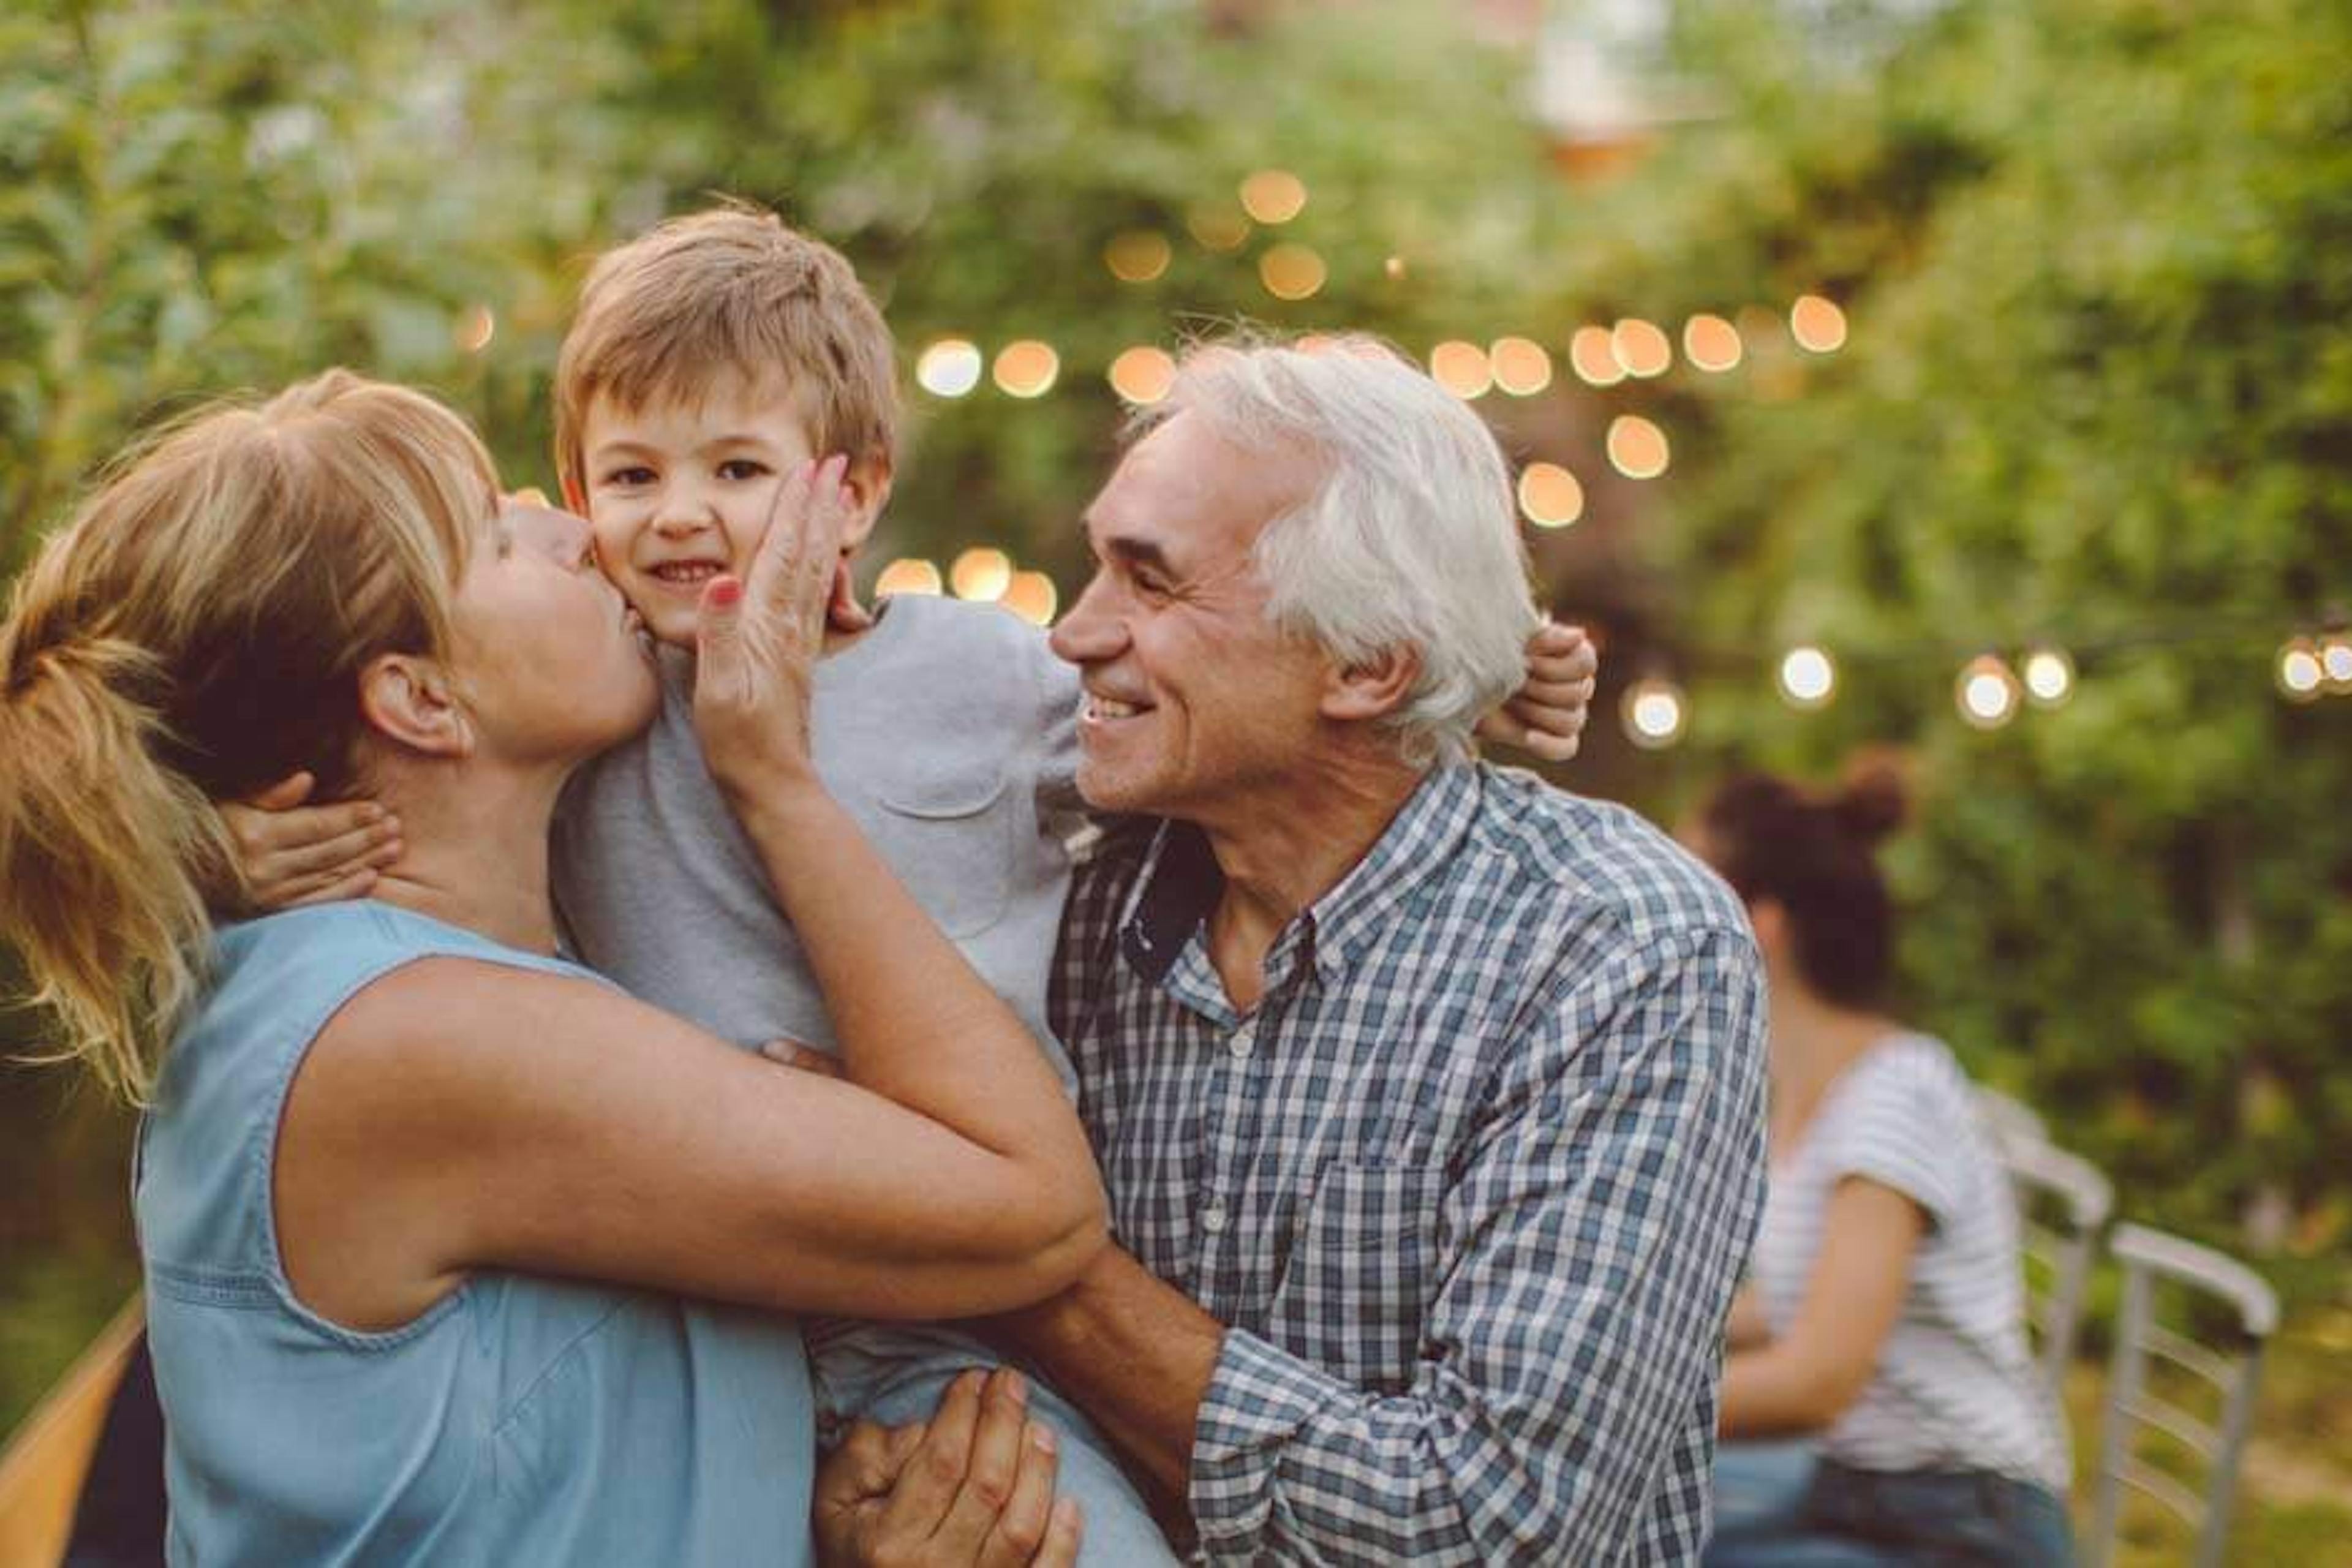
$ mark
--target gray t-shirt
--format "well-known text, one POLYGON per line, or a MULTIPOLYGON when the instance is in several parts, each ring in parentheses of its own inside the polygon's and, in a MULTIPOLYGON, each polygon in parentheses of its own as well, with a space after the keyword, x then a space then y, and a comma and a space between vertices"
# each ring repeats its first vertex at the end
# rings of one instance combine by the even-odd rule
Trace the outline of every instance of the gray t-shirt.
MULTIPOLYGON (((903 595, 884 602, 875 628, 815 668, 812 742, 820 776, 922 907, 1038 1037, 1067 1085, 1071 1069, 1046 1021, 1045 989, 1071 867, 1064 843, 1081 809, 1075 785, 1077 678, 1032 627, 998 606, 903 595)), ((662 710, 646 732, 600 757, 575 776, 556 816, 551 872, 558 909, 581 957, 638 996, 746 1047, 783 1037, 830 1051, 836 1043, 824 998, 756 854, 708 773, 691 719, 692 656, 661 649, 662 710)))

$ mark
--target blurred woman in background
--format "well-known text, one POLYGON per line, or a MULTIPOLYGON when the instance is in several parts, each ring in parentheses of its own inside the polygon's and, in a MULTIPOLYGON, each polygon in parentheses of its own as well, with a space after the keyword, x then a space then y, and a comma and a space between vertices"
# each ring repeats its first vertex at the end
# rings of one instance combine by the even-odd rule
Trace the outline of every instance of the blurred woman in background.
POLYGON ((1745 1509, 1730 1498, 1705 1561, 1713 1565, 1832 1565, 1915 1562, 2046 1564, 2072 1560, 2063 1496, 2070 1473, 2059 1415, 2037 1373, 2027 1340, 2016 1213, 2005 1173, 1978 1125, 1969 1083, 1948 1047, 1885 1011, 1894 937, 1889 899, 1873 851, 1906 814, 1901 774, 1883 761, 1860 766, 1839 793, 1819 797, 1767 774, 1735 777, 1714 795, 1691 833, 1695 847, 1744 898, 1767 967, 1771 993, 1769 1187, 1748 1286, 1734 1305, 1722 1400, 1719 1496, 1800 1450, 1748 1446, 1761 1439, 1810 1438, 1809 1465, 1779 1510, 1745 1509))

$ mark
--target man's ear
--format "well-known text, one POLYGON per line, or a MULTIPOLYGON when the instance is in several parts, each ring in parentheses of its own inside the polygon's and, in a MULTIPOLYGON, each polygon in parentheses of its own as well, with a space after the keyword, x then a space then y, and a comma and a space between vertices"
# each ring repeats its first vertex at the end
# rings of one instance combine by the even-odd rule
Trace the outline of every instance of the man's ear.
POLYGON ((395 744, 426 756, 460 760, 473 754, 477 738, 469 715, 457 698, 445 668, 436 661, 414 655, 389 653, 377 656, 360 673, 361 710, 369 726, 395 744))
POLYGON ((1376 721, 1394 712, 1404 705, 1420 676, 1422 666, 1419 651, 1408 646, 1394 646, 1354 665, 1332 664, 1327 670, 1319 710, 1325 718, 1339 721, 1376 721))
POLYGON ((840 546, 845 555, 861 548, 869 537, 891 492, 894 473, 891 458, 887 452, 870 452, 848 466, 844 480, 856 504, 845 521, 840 546))

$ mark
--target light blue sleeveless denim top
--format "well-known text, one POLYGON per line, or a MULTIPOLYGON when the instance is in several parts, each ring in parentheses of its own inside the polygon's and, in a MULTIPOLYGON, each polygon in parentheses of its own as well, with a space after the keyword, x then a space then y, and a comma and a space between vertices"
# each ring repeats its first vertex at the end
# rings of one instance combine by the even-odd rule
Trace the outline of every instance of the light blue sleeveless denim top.
POLYGON ((134 1201, 147 1279, 149 1333, 166 1424, 171 1560, 177 1564, 806 1564, 814 1412, 800 1333, 789 1319, 646 1292, 505 1273, 478 1272, 413 1322, 388 1332, 355 1332, 327 1321, 295 1300, 277 1245, 272 1200, 277 1128, 291 1078, 328 1019, 368 983, 423 956, 448 956, 593 979, 577 965, 518 952, 426 918, 372 900, 289 912, 220 931, 208 992, 170 1049, 155 1107, 142 1125, 134 1201))

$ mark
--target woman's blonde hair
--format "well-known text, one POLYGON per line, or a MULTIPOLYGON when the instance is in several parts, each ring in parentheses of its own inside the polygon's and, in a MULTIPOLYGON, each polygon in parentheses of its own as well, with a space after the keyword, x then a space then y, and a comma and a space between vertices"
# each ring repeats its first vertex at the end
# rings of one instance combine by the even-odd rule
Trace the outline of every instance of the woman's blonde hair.
POLYGON ((216 405, 163 428, 116 460, 72 521, 50 537, 15 588, 0 640, 0 931, 25 957, 41 1005, 63 1026, 53 1059, 80 1058, 108 1089, 142 1104, 152 1096, 168 1034, 200 984, 212 908, 238 888, 237 870, 213 801, 244 795, 299 769, 316 774, 319 799, 351 793, 362 722, 359 676, 382 653, 446 654, 452 599, 479 526, 498 505, 494 469, 482 445, 458 415, 417 393, 333 370, 257 404, 216 405))

